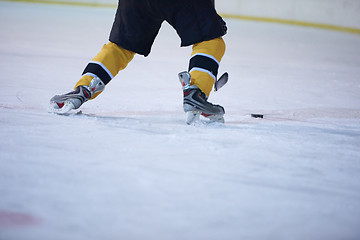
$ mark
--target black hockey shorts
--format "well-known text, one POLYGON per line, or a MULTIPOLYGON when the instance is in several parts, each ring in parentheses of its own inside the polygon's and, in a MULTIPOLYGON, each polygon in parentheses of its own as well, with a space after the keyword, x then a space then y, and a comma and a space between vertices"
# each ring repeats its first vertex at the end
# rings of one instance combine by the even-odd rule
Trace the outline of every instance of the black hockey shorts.
POLYGON ((214 39, 225 35, 226 31, 226 24, 215 10, 211 0, 119 0, 118 7, 112 29, 110 35, 109 40, 126 49, 137 53, 146 56, 150 53, 152 45, 160 29, 162 22, 166 21, 174 28, 181 39, 181 46, 187 46, 204 41, 214 39))

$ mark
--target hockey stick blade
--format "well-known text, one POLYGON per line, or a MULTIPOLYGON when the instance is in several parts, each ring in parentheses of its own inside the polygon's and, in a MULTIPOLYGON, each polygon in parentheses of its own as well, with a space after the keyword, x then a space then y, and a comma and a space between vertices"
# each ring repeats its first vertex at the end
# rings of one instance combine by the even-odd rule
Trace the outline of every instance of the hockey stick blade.
POLYGON ((229 76, 227 72, 225 72, 219 79, 215 81, 214 87, 215 91, 217 91, 222 87, 228 82, 228 78, 229 76))

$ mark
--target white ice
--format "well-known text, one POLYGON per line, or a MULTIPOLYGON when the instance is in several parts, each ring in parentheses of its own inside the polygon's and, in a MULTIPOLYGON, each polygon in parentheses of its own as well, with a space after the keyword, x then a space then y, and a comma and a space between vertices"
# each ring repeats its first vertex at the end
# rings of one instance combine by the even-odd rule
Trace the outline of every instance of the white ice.
POLYGON ((227 71, 230 76, 229 83, 218 92, 212 94, 209 100, 226 108, 225 125, 207 125, 187 126, 182 108, 182 91, 176 73, 186 70, 191 48, 179 48, 180 42, 175 31, 165 22, 149 57, 136 56, 126 69, 118 74, 98 98, 83 105, 81 114, 58 116, 47 112, 49 100, 53 95, 71 91, 87 63, 107 41, 114 15, 116 9, 0 2, 0 240, 83 240, 148 239, 171 240, 175 239, 238 240, 287 239, 300 240, 359 240, 360 234, 360 35, 284 25, 226 19, 229 31, 225 38, 227 49, 220 68, 220 73, 227 71), (251 113, 264 114, 264 119, 250 118, 251 113))

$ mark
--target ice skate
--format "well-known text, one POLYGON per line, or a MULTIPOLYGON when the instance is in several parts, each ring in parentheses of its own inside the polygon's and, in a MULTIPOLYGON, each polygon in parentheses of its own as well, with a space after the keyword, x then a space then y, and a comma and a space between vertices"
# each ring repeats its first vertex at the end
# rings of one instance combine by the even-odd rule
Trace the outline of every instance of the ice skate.
POLYGON ((54 113, 61 114, 65 114, 69 112, 74 109, 78 109, 83 103, 87 101, 96 93, 104 90, 105 84, 99 78, 95 77, 91 82, 89 86, 78 86, 74 91, 61 95, 57 95, 50 99, 50 109, 49 111, 54 113))
POLYGON ((186 123, 191 124, 195 122, 202 116, 206 118, 211 122, 219 122, 224 123, 223 115, 225 114, 225 110, 222 106, 213 104, 207 101, 206 95, 195 85, 190 85, 191 77, 188 72, 179 73, 179 78, 181 83, 183 87, 184 98, 183 105, 184 110, 186 114, 186 123))

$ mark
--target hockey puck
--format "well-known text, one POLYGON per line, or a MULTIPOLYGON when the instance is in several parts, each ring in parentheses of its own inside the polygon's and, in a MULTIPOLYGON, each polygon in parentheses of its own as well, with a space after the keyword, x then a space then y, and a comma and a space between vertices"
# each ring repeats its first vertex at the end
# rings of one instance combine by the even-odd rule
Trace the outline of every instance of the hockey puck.
POLYGON ((251 114, 251 117, 256 118, 263 118, 263 114, 251 114))

